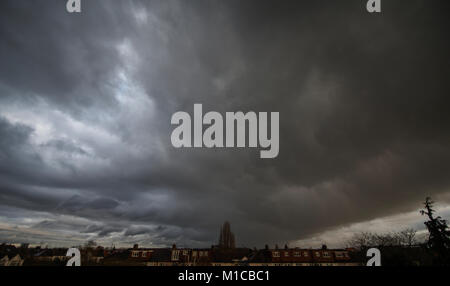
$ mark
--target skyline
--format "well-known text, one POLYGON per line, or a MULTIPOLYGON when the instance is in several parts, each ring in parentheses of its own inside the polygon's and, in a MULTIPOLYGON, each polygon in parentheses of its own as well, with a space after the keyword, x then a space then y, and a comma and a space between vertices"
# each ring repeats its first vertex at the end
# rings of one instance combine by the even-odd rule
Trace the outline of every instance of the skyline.
POLYGON ((215 242, 219 226, 224 221, 230 221, 239 246, 261 247, 265 244, 311 245, 315 243, 337 247, 354 233, 365 231, 382 233, 410 227, 420 231, 425 229, 419 210, 425 197, 430 196, 437 202, 437 211, 444 219, 450 219, 450 105, 448 77, 450 70, 447 1, 384 1, 382 13, 367 13, 365 1, 312 3, 304 1, 202 1, 156 1, 126 0, 111 4, 108 0, 83 1, 82 13, 66 13, 66 1, 52 0, 43 1, 5 0, 0 3, 0 203, 0 242, 37 243, 44 241, 67 247, 78 241, 94 240, 101 244, 160 246, 181 245, 192 247, 208 246, 215 242), (173 148, 171 117, 177 111, 191 111, 195 103, 224 115, 227 111, 279 112, 279 155, 271 160, 261 160, 258 148, 227 148, 217 149, 173 148))

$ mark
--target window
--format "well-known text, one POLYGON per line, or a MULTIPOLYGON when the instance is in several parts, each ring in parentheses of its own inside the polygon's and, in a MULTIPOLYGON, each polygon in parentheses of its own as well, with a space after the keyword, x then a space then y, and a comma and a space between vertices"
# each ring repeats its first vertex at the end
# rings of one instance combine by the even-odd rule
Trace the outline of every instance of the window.
POLYGON ((173 250, 172 253, 172 261, 177 261, 179 260, 179 256, 180 252, 179 250, 173 250))
POLYGON ((296 251, 295 253, 294 251, 294 257, 300 257, 300 252, 296 251))
POLYGON ((274 251, 273 253, 273 257, 280 257, 280 253, 278 251, 274 251))
POLYGON ((183 255, 186 256, 188 255, 188 250, 183 250, 183 255))
POLYGON ((139 257, 139 251, 132 251, 132 257, 139 257))
POLYGON ((196 257, 197 255, 197 251, 193 251, 192 254, 193 257, 196 257))
POLYGON ((146 257, 147 256, 147 252, 145 251, 142 252, 142 257, 146 257))
POLYGON ((324 252, 323 255, 325 257, 330 257, 330 256, 329 252, 324 252))
POLYGON ((303 254, 304 257, 308 257, 309 255, 307 251, 304 251, 303 254))
POLYGON ((320 252, 316 251, 315 254, 316 257, 320 257, 320 252))
POLYGON ((289 252, 287 251, 284 252, 284 257, 289 257, 289 252))

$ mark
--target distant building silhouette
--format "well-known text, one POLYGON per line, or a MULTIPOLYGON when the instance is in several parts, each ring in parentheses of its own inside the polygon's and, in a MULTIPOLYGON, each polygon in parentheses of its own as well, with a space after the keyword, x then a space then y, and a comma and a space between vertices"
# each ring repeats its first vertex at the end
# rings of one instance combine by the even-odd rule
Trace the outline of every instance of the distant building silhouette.
POLYGON ((223 225, 220 232, 219 243, 219 247, 222 248, 230 249, 231 248, 235 248, 235 237, 233 233, 232 234, 230 224, 227 220, 223 225))

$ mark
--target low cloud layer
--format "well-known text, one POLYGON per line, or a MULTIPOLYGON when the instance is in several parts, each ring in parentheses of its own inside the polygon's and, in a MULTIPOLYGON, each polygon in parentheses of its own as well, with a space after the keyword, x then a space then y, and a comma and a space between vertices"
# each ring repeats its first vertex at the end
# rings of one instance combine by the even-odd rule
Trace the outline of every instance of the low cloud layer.
POLYGON ((0 241, 66 244, 78 244, 91 238, 105 244, 128 244, 206 246, 216 243, 219 226, 225 220, 230 220, 239 245, 254 246, 307 239, 327 231, 417 210, 426 196, 431 195, 445 207, 449 202, 450 172, 449 53, 447 1, 384 1, 382 15, 367 14, 364 1, 317 3, 313 1, 142 1, 83 1, 82 14, 65 13, 65 1, 7 1, 0 2, 0 229, 0 241), (202 103, 205 111, 274 111, 280 113, 280 155, 274 160, 261 160, 256 149, 174 149, 170 143, 172 113, 182 110, 192 113, 194 103, 202 103))

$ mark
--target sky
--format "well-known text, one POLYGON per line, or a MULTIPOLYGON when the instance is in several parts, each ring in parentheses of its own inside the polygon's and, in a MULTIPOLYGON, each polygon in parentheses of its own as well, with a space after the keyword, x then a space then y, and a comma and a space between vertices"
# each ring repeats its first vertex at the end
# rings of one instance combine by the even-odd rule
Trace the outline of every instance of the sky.
POLYGON ((450 44, 448 34, 448 0, 382 1, 382 13, 368 14, 363 0, 336 1, 194 0, 115 1, 109 0, 82 1, 82 13, 66 13, 65 1, 2 0, 0 9, 0 242, 43 244, 54 246, 80 245, 91 239, 102 245, 130 246, 135 243, 151 247, 178 245, 188 247, 208 247, 217 243, 220 225, 229 220, 238 246, 291 245, 313 246, 325 243, 339 248, 353 234, 361 231, 384 232, 413 228, 423 232, 425 218, 418 213, 426 196, 436 200, 438 213, 445 218, 450 219, 450 85, 450 44), (171 115, 178 111, 192 112, 195 103, 202 103, 204 111, 280 112, 280 153, 276 159, 259 159, 259 149, 240 148, 206 149, 175 149, 171 143, 171 115))

